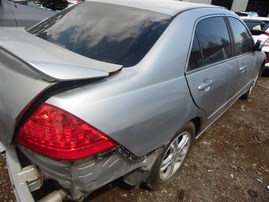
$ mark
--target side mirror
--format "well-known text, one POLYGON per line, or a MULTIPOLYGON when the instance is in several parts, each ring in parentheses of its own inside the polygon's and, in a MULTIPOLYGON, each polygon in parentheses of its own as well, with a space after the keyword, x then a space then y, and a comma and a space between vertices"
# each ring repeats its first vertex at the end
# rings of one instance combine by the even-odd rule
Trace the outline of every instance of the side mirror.
POLYGON ((257 40, 254 46, 254 51, 261 51, 263 46, 263 45, 260 40, 257 40))

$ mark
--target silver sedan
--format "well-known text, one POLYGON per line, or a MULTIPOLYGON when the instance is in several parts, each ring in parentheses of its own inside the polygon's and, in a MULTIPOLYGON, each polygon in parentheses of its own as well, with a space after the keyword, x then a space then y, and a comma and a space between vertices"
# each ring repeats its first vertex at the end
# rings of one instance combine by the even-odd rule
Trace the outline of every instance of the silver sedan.
POLYGON ((134 0, 97 0, 84 2, 68 8, 63 11, 27 30, 19 28, 1 28, 0 42, 0 151, 5 151, 11 180, 14 186, 17 199, 23 201, 34 201, 31 192, 41 188, 45 179, 55 183, 57 189, 42 200, 57 201, 67 197, 80 202, 94 190, 120 177, 128 184, 137 185, 144 182, 149 189, 156 189, 172 180, 181 169, 193 143, 206 129, 240 97, 249 98, 265 63, 265 54, 260 51, 259 41, 255 45, 251 35, 242 20, 235 14, 223 8, 178 1, 156 0, 152 1, 134 0))

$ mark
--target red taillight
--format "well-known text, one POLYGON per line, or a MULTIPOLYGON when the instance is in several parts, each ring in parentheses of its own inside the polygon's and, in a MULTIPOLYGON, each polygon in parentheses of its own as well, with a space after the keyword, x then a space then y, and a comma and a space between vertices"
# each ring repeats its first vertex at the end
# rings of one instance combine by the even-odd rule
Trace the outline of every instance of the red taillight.
POLYGON ((118 144, 112 140, 103 133, 77 117, 61 109, 47 104, 42 104, 37 110, 26 122, 19 131, 17 140, 19 144, 41 154, 55 159, 74 160, 97 154, 111 149, 118 144))

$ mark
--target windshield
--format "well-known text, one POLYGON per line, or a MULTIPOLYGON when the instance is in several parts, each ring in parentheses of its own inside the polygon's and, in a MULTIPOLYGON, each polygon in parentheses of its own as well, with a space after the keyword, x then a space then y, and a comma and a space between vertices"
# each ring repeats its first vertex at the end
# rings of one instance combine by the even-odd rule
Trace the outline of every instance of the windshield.
POLYGON ((122 65, 126 67, 135 65, 144 57, 167 27, 172 18, 172 16, 140 9, 103 3, 89 2, 85 2, 69 8, 59 13, 43 22, 28 30, 31 33, 39 37, 89 58, 111 63, 122 65))

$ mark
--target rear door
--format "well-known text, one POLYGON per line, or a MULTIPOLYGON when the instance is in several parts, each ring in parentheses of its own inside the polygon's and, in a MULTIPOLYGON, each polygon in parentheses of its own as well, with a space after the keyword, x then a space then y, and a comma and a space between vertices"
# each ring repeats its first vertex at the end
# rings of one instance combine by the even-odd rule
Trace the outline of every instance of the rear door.
POLYGON ((189 59, 186 76, 189 87, 194 101, 198 107, 204 110, 209 118, 222 112, 226 109, 230 99, 236 94, 236 86, 238 75, 237 62, 235 58, 232 58, 232 44, 224 17, 220 16, 215 16, 202 19, 197 23, 193 40, 192 47, 189 59))

